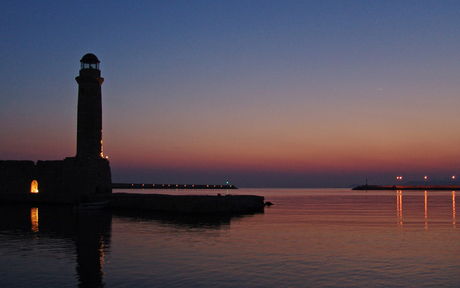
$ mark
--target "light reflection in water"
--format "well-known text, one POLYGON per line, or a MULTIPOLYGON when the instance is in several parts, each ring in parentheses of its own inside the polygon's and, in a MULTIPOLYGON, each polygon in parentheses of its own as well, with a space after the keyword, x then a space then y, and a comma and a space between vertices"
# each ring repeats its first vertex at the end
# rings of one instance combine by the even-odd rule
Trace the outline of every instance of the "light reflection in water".
POLYGON ((428 229, 427 213, 427 192, 425 189, 424 193, 425 213, 425 229, 428 229))
POLYGON ((397 190, 397 215, 398 227, 402 227, 403 224, 402 219, 402 190, 397 190))
MULTIPOLYGON (((104 252, 104 250, 106 247, 104 244, 104 238, 101 234, 100 238, 100 242, 99 240, 100 245, 99 250, 100 255, 99 260, 100 267, 102 267, 104 266, 106 262, 105 260, 106 256, 104 252)), ((104 274, 103 272, 102 274, 104 274)))
MULTIPOLYGON (((0 205, 0 268, 11 287, 174 287, 229 287, 256 286, 273 287, 288 286, 295 287, 310 286, 333 287, 386 287, 398 285, 402 287, 459 287, 458 258, 457 253, 460 234, 456 231, 455 191, 430 191, 430 232, 424 228, 428 219, 428 192, 416 191, 404 191, 404 227, 402 216, 402 191, 356 192, 341 190, 291 190, 276 192, 269 190, 267 199, 276 203, 262 214, 212 220, 207 216, 193 219, 189 217, 117 211, 113 223, 111 211, 71 211, 66 207, 40 205, 40 233, 31 232, 31 227, 38 227, 38 209, 25 206, 0 205), (397 218, 394 217, 394 192, 397 192, 397 218), (287 196, 281 193, 292 193, 287 196)), ((239 193, 256 194, 254 190, 243 190, 239 193)))
MULTIPOLYGON (((402 227, 403 225, 402 204, 402 190, 397 190, 397 219, 398 227, 402 227)), ((424 194, 424 214, 425 224, 424 228, 428 230, 428 193, 425 189, 424 194)), ((452 223, 454 228, 456 228, 456 212, 455 191, 452 191, 452 223)))
POLYGON ((37 232, 39 231, 38 224, 38 207, 35 207, 31 208, 31 229, 33 232, 37 232))
MULTIPOLYGON (((65 239, 73 239, 76 250, 76 270, 79 283, 79 287, 103 287, 103 281, 104 273, 102 270, 106 262, 107 254, 110 238, 112 216, 110 212, 106 211, 83 211, 76 213, 65 208, 61 209, 53 207, 51 208, 46 207, 41 209, 41 237, 38 237, 39 227, 39 222, 38 207, 32 207, 22 211, 30 214, 30 223, 28 218, 24 223, 32 232, 37 233, 32 237, 36 241, 48 241, 55 237, 65 239)), ((12 219, 1 219, 8 223, 14 223, 13 227, 20 226, 20 222, 23 217, 18 217, 17 209, 12 212, 8 212, 0 215, 8 215, 12 219)), ((5 228, 0 228, 0 231, 5 228)))
POLYGON ((455 191, 452 191, 452 199, 453 215, 453 227, 456 228, 456 216, 455 205, 456 207, 455 200, 455 191))

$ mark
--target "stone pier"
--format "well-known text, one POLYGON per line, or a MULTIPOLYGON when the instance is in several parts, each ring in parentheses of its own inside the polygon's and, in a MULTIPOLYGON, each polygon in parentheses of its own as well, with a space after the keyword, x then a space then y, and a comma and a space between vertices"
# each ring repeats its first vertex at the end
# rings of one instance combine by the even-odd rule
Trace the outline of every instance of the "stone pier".
POLYGON ((201 195, 176 195, 154 194, 112 193, 111 200, 111 208, 116 209, 131 209, 140 210, 138 209, 167 213, 211 214, 242 214, 264 212, 264 197, 251 195, 217 195, 213 196, 201 195))

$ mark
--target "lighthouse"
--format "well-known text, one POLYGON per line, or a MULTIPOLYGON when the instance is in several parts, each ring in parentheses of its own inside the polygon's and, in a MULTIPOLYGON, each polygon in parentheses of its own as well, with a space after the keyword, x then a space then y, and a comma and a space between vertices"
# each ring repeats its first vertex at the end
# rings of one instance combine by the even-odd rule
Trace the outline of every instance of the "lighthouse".
POLYGON ((75 78, 78 85, 77 128, 77 147, 76 157, 71 157, 64 159, 63 166, 63 191, 68 191, 68 195, 73 199, 79 199, 83 198, 95 201, 100 196, 111 194, 111 174, 109 161, 103 157, 102 134, 102 99, 101 86, 104 80, 101 76, 101 72, 99 68, 100 61, 94 54, 88 53, 81 58, 79 75, 75 78))
POLYGON ((99 68, 100 61, 94 54, 88 53, 81 58, 81 68, 79 74, 76 78, 78 85, 77 130, 77 150, 76 157, 81 158, 103 158, 102 135, 102 99, 101 86, 104 80, 101 76, 101 72, 99 68))
POLYGON ((112 192, 111 172, 109 160, 104 158, 102 152, 102 101, 101 86, 104 80, 99 69, 100 60, 93 54, 86 54, 80 60, 81 64, 79 74, 76 78, 78 85, 77 128, 77 149, 76 157, 67 157, 62 160, 39 160, 35 163, 30 160, 0 160, 0 197, 2 201, 8 200, 22 202, 58 203, 95 202, 105 201, 109 199, 112 192))

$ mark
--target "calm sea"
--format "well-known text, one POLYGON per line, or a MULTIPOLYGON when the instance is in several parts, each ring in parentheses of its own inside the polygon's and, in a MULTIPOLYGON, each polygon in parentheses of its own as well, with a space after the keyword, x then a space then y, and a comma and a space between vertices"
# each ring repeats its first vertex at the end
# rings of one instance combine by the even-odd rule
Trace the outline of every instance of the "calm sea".
MULTIPOLYGON (((263 213, 236 217, 201 217, 162 215, 146 213, 93 212, 74 214, 70 208, 43 206, 0 206, 0 287, 254 287, 460 287, 460 224, 455 221, 460 192, 444 191, 352 191, 348 189, 238 189, 227 193, 262 195, 274 204, 263 213)), ((189 194, 209 194, 226 193, 221 191, 185 191, 189 194)), ((170 190, 169 194, 183 194, 184 191, 170 190)))

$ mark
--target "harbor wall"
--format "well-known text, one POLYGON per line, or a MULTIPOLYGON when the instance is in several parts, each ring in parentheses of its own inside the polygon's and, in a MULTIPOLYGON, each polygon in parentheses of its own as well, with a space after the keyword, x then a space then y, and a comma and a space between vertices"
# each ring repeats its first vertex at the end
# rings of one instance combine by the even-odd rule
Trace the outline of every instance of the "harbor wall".
POLYGON ((111 194, 112 190, 111 185, 111 174, 108 160, 101 158, 96 159, 88 158, 68 157, 63 160, 49 161, 38 161, 35 163, 32 161, 0 160, 0 201, 27 202, 52 203, 75 203, 83 197, 86 198, 91 197, 95 199, 107 197, 111 194))
POLYGON ((154 194, 112 193, 110 206, 115 209, 139 209, 170 213, 182 213, 205 214, 209 213, 232 214, 239 214, 261 212, 264 210, 264 197, 252 195, 218 195, 214 196, 200 195, 176 195, 154 194))

